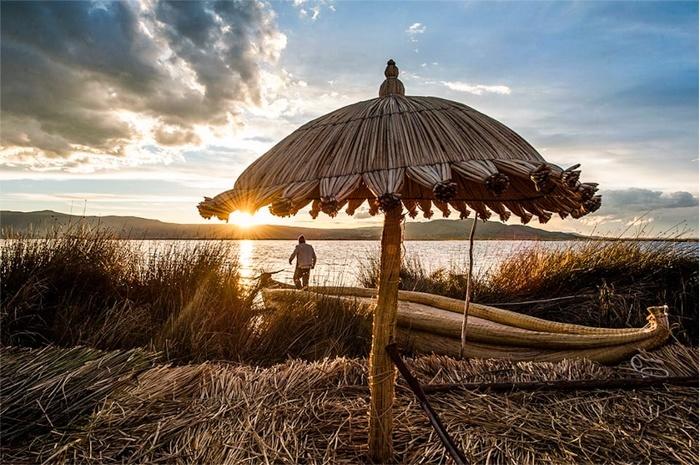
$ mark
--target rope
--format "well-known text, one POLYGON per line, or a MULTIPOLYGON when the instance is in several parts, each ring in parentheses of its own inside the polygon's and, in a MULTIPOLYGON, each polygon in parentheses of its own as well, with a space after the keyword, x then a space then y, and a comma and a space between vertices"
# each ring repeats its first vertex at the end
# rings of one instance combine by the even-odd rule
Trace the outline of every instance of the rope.
POLYGON ((467 278, 466 292, 463 319, 461 330, 461 335, 460 358, 463 358, 464 351, 466 344, 466 336, 468 313, 471 297, 471 288, 473 269, 473 250, 475 230, 476 230, 477 219, 475 216, 471 229, 469 239, 469 270, 467 278))
POLYGON ((487 303, 479 302, 483 305, 494 306, 517 305, 544 303, 581 298, 585 298, 596 297, 598 294, 579 294, 575 295, 571 295, 545 299, 523 301, 517 302, 499 302, 487 303))
POLYGON ((643 377, 650 377, 661 378, 670 376, 670 372, 664 367, 665 365, 664 361, 651 357, 646 357, 641 354, 636 354, 631 358, 630 363, 632 370, 639 373, 643 377))

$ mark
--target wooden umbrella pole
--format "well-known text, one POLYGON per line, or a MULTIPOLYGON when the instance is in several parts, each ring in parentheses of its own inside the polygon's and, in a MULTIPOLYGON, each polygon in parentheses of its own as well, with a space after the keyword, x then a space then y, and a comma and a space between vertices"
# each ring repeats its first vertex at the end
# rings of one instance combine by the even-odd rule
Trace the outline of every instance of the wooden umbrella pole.
POLYGON ((401 229, 402 209, 400 205, 385 212, 384 226, 381 244, 380 276, 377 303, 374 314, 372 333, 372 343, 369 361, 370 412, 368 445, 370 458, 377 463, 385 463, 391 461, 393 455, 392 440, 392 407, 394 399, 394 389, 396 370, 385 349, 386 346, 393 342, 397 315, 398 289, 401 259, 401 229))
POLYGON ((464 310, 461 331, 461 335, 460 358, 463 358, 463 355, 466 344, 466 336, 469 306, 471 298, 471 288, 473 269, 473 248, 475 231, 477 223, 477 217, 475 217, 471 228, 469 239, 469 264, 467 280, 464 310))

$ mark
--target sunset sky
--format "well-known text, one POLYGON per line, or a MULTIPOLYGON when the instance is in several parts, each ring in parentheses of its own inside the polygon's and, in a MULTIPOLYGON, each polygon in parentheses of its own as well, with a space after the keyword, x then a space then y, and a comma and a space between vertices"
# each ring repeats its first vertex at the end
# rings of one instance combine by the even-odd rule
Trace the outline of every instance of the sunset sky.
MULTIPOLYGON (((203 222, 195 207, 204 195, 211 196, 231 187, 238 174, 252 161, 301 124, 344 105, 377 96, 387 58, 395 58, 408 95, 433 95, 462 102, 505 123, 525 138, 549 160, 564 167, 581 162, 584 181, 599 182, 604 207, 581 220, 552 220, 544 229, 617 234, 628 228, 645 227, 647 234, 659 234, 676 226, 696 237, 698 229, 698 2, 368 2, 296 0, 288 2, 205 3, 129 2, 2 2, 1 9, 1 130, 0 169, 2 209, 27 211, 49 209, 80 214, 97 215, 131 215, 177 222, 203 222)), ((332 227, 378 224, 362 210, 353 218, 341 213, 334 221, 323 215, 313 222, 306 212, 286 221, 273 217, 264 209, 255 217, 256 222, 332 227)))

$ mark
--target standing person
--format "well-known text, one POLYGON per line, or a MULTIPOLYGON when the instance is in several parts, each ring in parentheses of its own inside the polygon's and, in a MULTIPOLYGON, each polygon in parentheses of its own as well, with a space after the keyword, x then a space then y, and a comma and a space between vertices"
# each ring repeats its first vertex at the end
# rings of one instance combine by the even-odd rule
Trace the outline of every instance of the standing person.
POLYGON ((300 235, 298 239, 298 243, 295 248, 289 259, 290 266, 296 256, 297 261, 293 279, 296 287, 299 289, 308 287, 310 274, 310 270, 314 268, 316 263, 316 255, 312 246, 306 243, 304 235, 300 235))

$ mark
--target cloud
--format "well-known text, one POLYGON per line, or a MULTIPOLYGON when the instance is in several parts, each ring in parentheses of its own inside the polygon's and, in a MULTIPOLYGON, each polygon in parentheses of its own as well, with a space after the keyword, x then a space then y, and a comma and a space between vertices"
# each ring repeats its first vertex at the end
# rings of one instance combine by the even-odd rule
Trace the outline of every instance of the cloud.
POLYGON ((635 231, 633 235, 639 234, 666 237, 680 232, 684 235, 697 235, 698 211, 698 196, 686 191, 665 192, 639 188, 628 188, 626 189, 601 191, 602 199, 602 207, 595 213, 582 218, 579 222, 585 226, 595 228, 596 234, 625 235, 630 235, 630 227, 640 227, 644 230, 635 231))
POLYGON ((144 160, 171 156, 161 150, 157 155, 147 149, 147 145, 177 145, 198 143, 200 127, 237 125, 242 108, 258 104, 262 101, 261 75, 266 64, 275 64, 286 45, 286 37, 278 29, 270 5, 260 2, 16 2, 4 4, 2 17, 0 93, 3 123, 0 134, 0 157, 5 164, 35 166, 54 169, 112 158, 144 160))
POLYGON ((627 226, 639 226, 647 224, 654 222, 654 218, 652 217, 639 216, 635 216, 626 223, 627 226))
POLYGON ((196 145, 202 142, 201 140, 195 132, 187 128, 183 129, 176 127, 163 126, 156 127, 154 133, 154 137, 157 142, 162 145, 171 146, 196 145))
POLYGON ((417 36, 425 33, 427 28, 426 26, 419 22, 416 22, 409 26, 405 31, 408 35, 411 42, 417 42, 418 38, 417 36))
POLYGON ((322 9, 324 7, 333 12, 337 11, 336 10, 333 0, 293 0, 292 3, 294 7, 298 9, 300 18, 307 18, 312 21, 316 21, 320 17, 322 9))
POLYGON ((679 191, 667 193, 647 189, 637 188, 629 188, 622 190, 610 190, 602 192, 603 200, 607 211, 615 212, 642 211, 661 209, 669 209, 689 207, 695 207, 699 205, 698 197, 689 192, 683 191, 679 191))
POLYGON ((450 89, 455 91, 468 93, 476 95, 481 95, 485 93, 493 93, 503 95, 509 95, 511 91, 510 87, 502 85, 492 85, 470 84, 459 81, 441 81, 442 84, 450 89))
POLYGON ((623 222, 622 220, 614 216, 616 215, 600 215, 594 216, 593 214, 589 216, 583 217, 580 221, 586 225, 595 226, 602 224, 617 223, 623 222))
POLYGON ((372 216, 369 212, 368 208, 364 207, 361 207, 354 213, 353 218, 358 219, 365 219, 372 218, 372 216))

